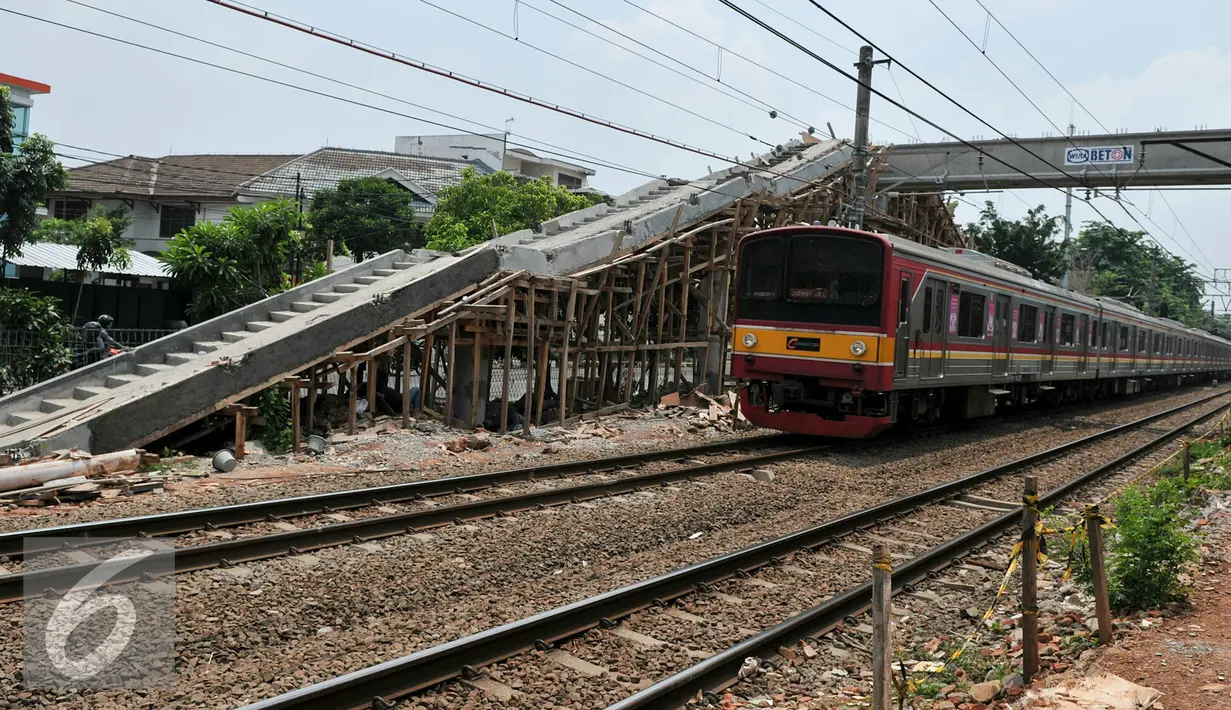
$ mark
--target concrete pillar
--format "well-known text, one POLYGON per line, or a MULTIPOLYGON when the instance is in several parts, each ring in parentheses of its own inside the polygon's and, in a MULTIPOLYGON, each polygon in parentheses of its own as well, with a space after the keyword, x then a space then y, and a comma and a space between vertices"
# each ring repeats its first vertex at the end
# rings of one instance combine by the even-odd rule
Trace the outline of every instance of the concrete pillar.
POLYGON ((458 427, 469 428, 471 420, 472 395, 476 378, 478 378, 478 393, 477 412, 474 419, 477 426, 482 426, 486 415, 486 407, 490 397, 490 376, 492 369, 492 361, 490 349, 480 347, 477 373, 475 367, 475 345, 458 345, 455 350, 455 360, 449 365, 456 368, 453 383, 453 417, 458 427))
POLYGON ((705 378, 706 392, 713 397, 720 394, 725 373, 724 342, 728 335, 722 332, 718 320, 727 320, 731 274, 725 269, 719 274, 710 273, 701 287, 702 292, 709 294, 709 281, 716 278, 713 288, 714 302, 711 306, 713 315, 716 316, 709 340, 708 354, 705 366, 705 378))

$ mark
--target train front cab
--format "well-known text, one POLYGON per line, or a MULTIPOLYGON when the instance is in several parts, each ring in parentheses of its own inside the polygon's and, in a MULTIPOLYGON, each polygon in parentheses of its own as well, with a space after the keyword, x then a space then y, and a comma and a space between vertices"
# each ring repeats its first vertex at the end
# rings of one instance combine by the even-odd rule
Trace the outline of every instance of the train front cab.
POLYGON ((896 323, 896 285, 887 281, 891 251, 888 240, 874 234, 832 227, 802 226, 772 229, 746 236, 739 245, 732 374, 747 383, 741 391, 741 411, 752 423, 778 430, 824 436, 859 438, 873 436, 892 426, 894 420, 892 386, 894 359, 893 339, 886 330, 896 323))

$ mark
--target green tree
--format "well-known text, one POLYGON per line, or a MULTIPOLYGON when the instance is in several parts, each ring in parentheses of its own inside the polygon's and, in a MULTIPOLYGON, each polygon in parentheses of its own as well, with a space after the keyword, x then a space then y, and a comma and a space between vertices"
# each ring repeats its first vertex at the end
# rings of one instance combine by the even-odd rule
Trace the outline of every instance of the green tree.
POLYGON ((311 204, 310 217, 314 247, 321 248, 328 239, 333 239, 336 247, 345 247, 359 260, 397 249, 412 249, 424 246, 423 225, 416 221, 415 195, 402 187, 378 176, 341 180, 336 187, 315 192, 311 204))
POLYGON ((516 177, 504 170, 481 176, 470 166, 463 170, 461 184, 442 189, 433 217, 425 227, 428 248, 446 251, 458 251, 491 239, 494 233, 502 235, 528 228, 538 229, 545 220, 595 204, 593 198, 574 194, 565 188, 555 185, 546 177, 536 180, 516 177))
POLYGON ((1116 298, 1155 315, 1171 318, 1194 327, 1209 327, 1214 325, 1202 306, 1204 285, 1191 263, 1166 251, 1140 231, 1130 231, 1105 222, 1086 222, 1073 245, 1073 258, 1091 268, 1090 291, 1094 295, 1116 298))
POLYGON ((66 371, 71 363, 71 351, 64 345, 69 330, 57 299, 40 296, 26 289, 2 288, 0 292, 0 328, 17 332, 12 337, 21 337, 15 344, 20 346, 0 361, 0 394, 5 394, 37 383, 66 371))
POLYGON ((999 215, 993 203, 988 201, 982 211, 978 222, 967 224, 963 230, 980 252, 999 258, 1027 269, 1038 279, 1055 283, 1063 276, 1065 269, 1064 246, 1053 238, 1058 234, 1060 218, 1047 216, 1042 205, 1029 210, 1022 220, 1008 220, 999 215))
POLYGON ((166 251, 159 256, 174 278, 192 290, 194 299, 188 309, 195 318, 204 320, 257 301, 289 287, 292 279, 287 272, 288 258, 302 250, 302 235, 295 229, 300 218, 295 203, 288 200, 232 208, 220 223, 203 222, 186 229, 171 240, 166 251))
POLYGON ((36 210, 45 202, 47 192, 64 188, 67 184, 66 174, 54 155, 54 145, 47 137, 36 133, 25 139, 18 151, 14 145, 14 115, 8 88, 0 85, 0 268, 6 265, 10 256, 20 256, 22 247, 30 238, 37 224, 36 210))
POLYGON ((108 209, 99 204, 85 218, 72 220, 48 219, 39 224, 35 234, 35 241, 72 245, 77 248, 75 278, 79 288, 71 322, 76 322, 85 283, 90 273, 102 271, 108 267, 123 269, 131 265, 131 258, 128 248, 133 244, 122 236, 134 220, 124 209, 108 209))

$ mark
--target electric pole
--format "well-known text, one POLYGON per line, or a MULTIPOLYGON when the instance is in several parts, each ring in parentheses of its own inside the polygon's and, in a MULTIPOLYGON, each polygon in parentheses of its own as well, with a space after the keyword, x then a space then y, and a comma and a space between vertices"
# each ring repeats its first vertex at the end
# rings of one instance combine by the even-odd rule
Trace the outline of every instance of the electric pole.
MULTIPOLYGON (((1072 270, 1072 257, 1070 251, 1070 239, 1072 228, 1071 222, 1073 191, 1071 187, 1066 189, 1065 213, 1064 222, 1064 237, 1063 241, 1064 257, 1066 261, 1066 267, 1061 286, 1065 288, 1070 288, 1070 278, 1072 270)), ((1068 127, 1068 136, 1073 136, 1075 132, 1075 127, 1071 122, 1068 127)))
POLYGON ((849 200, 847 204, 847 225, 854 229, 862 229, 865 204, 868 146, 869 118, 871 93, 870 89, 874 64, 872 46, 861 46, 857 64, 859 85, 857 93, 854 142, 852 157, 852 175, 849 200))
POLYGON ((1151 257, 1150 287, 1148 305, 1148 315, 1154 316, 1156 307, 1156 260, 1157 252, 1152 249, 1151 257))

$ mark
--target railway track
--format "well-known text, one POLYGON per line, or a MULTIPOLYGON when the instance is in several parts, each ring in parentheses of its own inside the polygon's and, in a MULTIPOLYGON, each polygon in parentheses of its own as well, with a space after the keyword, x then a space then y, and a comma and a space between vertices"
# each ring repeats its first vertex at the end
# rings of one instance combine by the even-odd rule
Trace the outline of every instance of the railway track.
MULTIPOLYGON (((754 470, 758 467, 827 450, 833 445, 824 443, 782 448, 750 456, 707 463, 693 462, 681 467, 606 480, 407 511, 167 550, 161 545, 140 562, 109 578, 108 585, 147 579, 153 569, 173 569, 177 574, 308 552, 342 544, 363 543, 396 535, 410 534, 442 526, 622 494, 729 471, 754 470)), ((418 482, 377 488, 176 513, 10 533, 7 548, 24 539, 34 541, 40 552, 84 552, 84 548, 108 544, 102 534, 152 538, 151 530, 170 532, 267 521, 279 522, 287 517, 321 514, 335 515, 342 505, 356 508, 457 493, 465 494, 502 485, 609 471, 651 461, 670 460, 740 448, 741 441, 606 459, 418 482), (65 543, 71 529, 83 538, 80 543, 65 543)), ((26 570, 0 576, 0 604, 20 601, 25 590, 63 592, 102 563, 96 559, 65 565, 26 570)), ((773 435, 752 440, 751 447, 768 447, 791 440, 773 435)))
MULTIPOLYGON (((867 543, 885 534, 909 541, 923 552, 895 566, 894 585, 898 590, 961 561, 1011 529, 1021 517, 1019 505, 971 495, 994 480, 1085 451, 1088 447, 1185 413, 1229 393, 1222 392, 849 515, 524 619, 250 705, 248 710, 283 710, 313 708, 390 707, 393 700, 454 681, 500 696, 519 692, 502 681, 516 676, 519 684, 532 685, 543 667, 550 668, 551 683, 568 688, 585 683, 601 685, 598 693, 619 698, 613 709, 678 707, 701 691, 717 689, 733 681, 748 656, 765 658, 807 636, 819 634, 861 612, 870 602, 870 584, 860 581, 867 566, 867 543), (750 603, 776 596, 790 600, 788 606, 816 604, 807 610, 757 633, 742 628, 750 603), (724 650, 688 649, 709 657, 694 666, 677 639, 680 627, 705 629, 706 644, 725 643, 724 650), (662 682, 646 688, 644 663, 654 657, 653 668, 680 671, 662 682), (967 532, 945 541, 935 536, 936 525, 957 523, 967 532), (509 666, 503 662, 516 657, 524 662, 509 666), (486 677, 474 669, 490 666, 486 677), (717 590, 728 585, 735 594, 717 590), (671 643, 660 640, 670 632, 671 643)), ((1042 498, 1041 507, 1059 502, 1077 489, 1142 456, 1221 410, 1221 405, 1135 443, 1114 442, 1122 453, 1051 489, 1042 498)))
POLYGON ((90 545, 90 538, 146 537, 177 535, 202 530, 210 530, 334 513, 454 494, 470 494, 496 487, 520 483, 612 472, 658 462, 683 461, 696 457, 738 450, 785 446, 801 440, 790 435, 774 434, 670 449, 635 453, 600 459, 563 462, 475 474, 216 507, 0 533, 0 555, 16 560, 28 552, 42 552, 60 549, 61 543, 48 538, 78 538, 80 547, 90 545))

